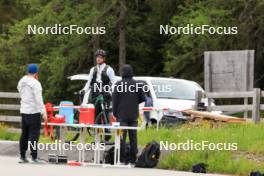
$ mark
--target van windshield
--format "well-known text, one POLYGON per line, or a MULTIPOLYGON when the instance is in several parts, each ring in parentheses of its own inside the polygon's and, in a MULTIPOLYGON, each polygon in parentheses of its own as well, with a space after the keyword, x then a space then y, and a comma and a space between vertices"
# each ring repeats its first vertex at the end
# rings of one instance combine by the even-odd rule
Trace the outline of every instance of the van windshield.
POLYGON ((195 92, 198 90, 202 90, 202 89, 198 84, 191 82, 184 81, 178 80, 151 80, 151 82, 152 84, 157 98, 174 99, 190 100, 194 100, 195 98, 195 92))

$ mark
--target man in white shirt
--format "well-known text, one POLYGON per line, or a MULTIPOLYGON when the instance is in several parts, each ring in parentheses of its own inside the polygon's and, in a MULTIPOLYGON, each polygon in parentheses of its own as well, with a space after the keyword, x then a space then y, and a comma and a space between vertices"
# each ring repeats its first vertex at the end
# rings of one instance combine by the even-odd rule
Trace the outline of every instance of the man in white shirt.
POLYGON ((106 52, 103 50, 97 50, 95 54, 96 60, 97 65, 91 68, 89 73, 88 80, 85 86, 82 90, 87 92, 91 86, 96 83, 101 83, 104 85, 102 86, 107 85, 114 84, 115 82, 115 73, 113 69, 108 64, 107 66, 105 62, 106 56, 106 52))
POLYGON ((82 90, 83 92, 87 92, 90 87, 91 91, 90 102, 94 104, 95 106, 95 114, 96 118, 95 121, 97 124, 104 123, 109 123, 108 115, 108 112, 107 111, 105 117, 105 121, 99 117, 102 111, 102 107, 100 103, 96 98, 100 95, 102 95, 104 100, 104 107, 106 111, 109 108, 111 100, 111 96, 110 91, 109 93, 111 87, 115 82, 115 73, 113 69, 108 64, 107 66, 105 62, 106 56, 106 52, 103 50, 97 50, 95 54, 96 61, 97 65, 90 69, 90 74, 89 72, 88 80, 85 86, 82 90))
POLYGON ((35 64, 29 64, 27 70, 27 75, 23 76, 20 80, 17 87, 21 98, 21 104, 20 111, 22 118, 22 133, 20 139, 20 159, 19 163, 27 163, 28 161, 26 157, 26 150, 27 152, 29 141, 32 145, 30 147, 32 159, 33 162, 39 162, 37 158, 37 150, 32 146, 37 145, 39 139, 41 126, 41 115, 45 120, 47 117, 45 107, 43 102, 42 91, 42 87, 38 79, 38 66, 35 64))

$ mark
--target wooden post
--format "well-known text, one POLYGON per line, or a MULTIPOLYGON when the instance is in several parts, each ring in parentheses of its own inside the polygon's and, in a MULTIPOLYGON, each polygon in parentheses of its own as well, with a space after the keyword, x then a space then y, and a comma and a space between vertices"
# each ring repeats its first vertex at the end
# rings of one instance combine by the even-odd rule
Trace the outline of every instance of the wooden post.
MULTIPOLYGON (((248 111, 244 111, 244 119, 248 118, 248 111)), ((246 98, 248 97, 244 98, 244 105, 248 105, 248 98, 246 98)))
POLYGON ((253 102, 252 106, 253 106, 252 114, 252 118, 255 123, 259 122, 260 118, 260 104, 261 90, 259 88, 255 88, 254 91, 253 98, 253 102))
POLYGON ((198 106, 199 102, 200 103, 203 96, 203 92, 201 91, 196 91, 195 94, 195 104, 192 109, 197 110, 198 106))
POLYGON ((211 98, 207 98, 208 100, 208 102, 207 111, 211 112, 211 109, 210 111, 212 104, 212 99, 211 98))
POLYGON ((211 53, 209 52, 204 52, 204 77, 205 91, 208 92, 212 92, 212 70, 211 70, 212 68, 211 63, 212 65, 211 61, 212 61, 211 57, 211 53))
POLYGON ((119 73, 121 76, 121 70, 122 66, 126 63, 126 28, 125 30, 126 25, 127 9, 126 4, 126 0, 119 0, 120 6, 119 18, 118 22, 119 40, 119 73))

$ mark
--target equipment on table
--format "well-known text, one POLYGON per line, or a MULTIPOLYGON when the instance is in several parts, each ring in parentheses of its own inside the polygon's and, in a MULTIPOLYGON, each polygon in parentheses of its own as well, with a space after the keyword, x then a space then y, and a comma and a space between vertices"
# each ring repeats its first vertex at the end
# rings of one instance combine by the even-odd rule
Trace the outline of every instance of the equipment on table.
POLYGON ((65 155, 50 154, 48 156, 48 162, 52 164, 67 164, 68 160, 68 157, 65 155))
POLYGON ((66 121, 66 119, 64 115, 56 114, 55 117, 51 117, 49 120, 49 122, 54 123, 65 123, 66 121))
POLYGON ((55 110, 52 104, 51 103, 47 103, 45 106, 47 114, 48 119, 45 122, 44 129, 44 133, 45 137, 50 136, 50 139, 53 140, 54 138, 53 127, 52 125, 48 127, 47 123, 49 122, 52 123, 64 123, 66 122, 66 118, 65 116, 60 114, 56 114, 54 118, 54 112, 55 110))
POLYGON ((160 155, 160 145, 155 141, 151 141, 153 142, 149 142, 144 148, 138 159, 135 164, 135 167, 146 168, 151 168, 155 167, 158 163, 160 155))
MULTIPOLYGON (((47 121, 45 121, 44 132, 45 136, 50 136, 51 140, 55 139, 54 138, 53 131, 53 127, 52 125, 48 127, 47 125, 48 121, 50 123, 61 123, 74 124, 74 108, 76 108, 71 101, 61 101, 59 107, 54 107, 51 103, 47 103, 45 106, 48 117, 47 121), (59 113, 54 116, 54 111, 55 111, 59 109, 59 113)), ((87 104, 81 106, 77 108, 78 115, 77 116, 79 123, 86 124, 94 124, 95 118, 95 109, 93 104, 87 104)), ((78 139, 79 135, 79 133, 78 133, 69 141, 74 141, 78 139)), ((59 132, 57 132, 57 136, 59 136, 59 132)))
POLYGON ((61 101, 59 107, 59 113, 60 115, 64 115, 66 118, 66 123, 71 124, 75 123, 74 122, 74 107, 73 102, 69 101, 61 101))
POLYGON ((48 124, 48 120, 52 117, 53 117, 53 111, 54 113, 53 105, 51 103, 47 103, 46 102, 45 107, 47 114, 47 118, 48 118, 46 121, 45 119, 44 131, 44 135, 46 138, 49 134, 48 135, 49 132, 47 122, 48 124))
POLYGON ((94 124, 95 114, 95 108, 93 104, 88 104, 86 105, 82 105, 80 108, 79 123, 88 124, 94 124))

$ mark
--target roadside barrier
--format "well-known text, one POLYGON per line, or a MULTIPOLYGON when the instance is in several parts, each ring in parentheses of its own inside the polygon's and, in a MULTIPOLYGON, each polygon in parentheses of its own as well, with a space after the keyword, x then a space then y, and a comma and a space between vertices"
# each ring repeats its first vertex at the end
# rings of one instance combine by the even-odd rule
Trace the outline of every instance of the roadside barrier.
POLYGON ((213 111, 234 112, 244 112, 244 119, 249 118, 248 112, 251 111, 252 113, 252 117, 251 115, 252 120, 256 123, 260 121, 260 111, 264 110, 264 104, 261 104, 261 100, 264 96, 264 91, 262 91, 258 88, 254 88, 252 91, 236 92, 207 92, 197 91, 196 93, 195 100, 195 104, 193 108, 195 110, 197 110, 200 103, 202 103, 202 99, 207 99, 208 107, 207 105, 206 110, 210 112, 213 111), (226 105, 213 105, 213 99, 239 99, 239 98, 244 100, 244 104, 226 105), (251 100, 251 104, 249 103, 250 98, 251 100))

